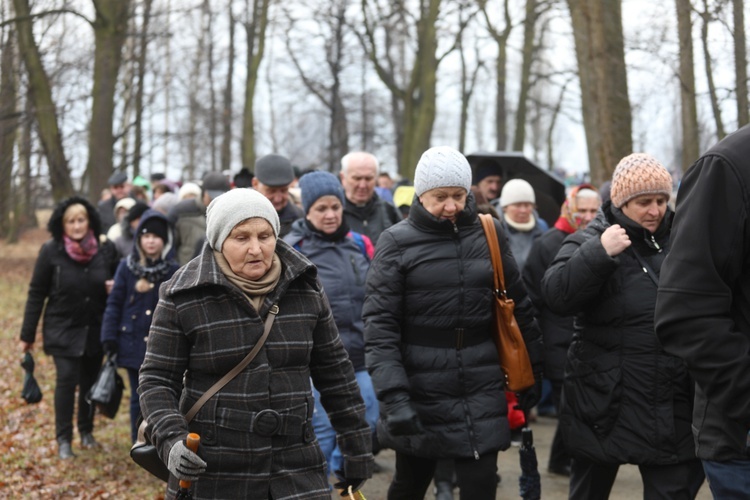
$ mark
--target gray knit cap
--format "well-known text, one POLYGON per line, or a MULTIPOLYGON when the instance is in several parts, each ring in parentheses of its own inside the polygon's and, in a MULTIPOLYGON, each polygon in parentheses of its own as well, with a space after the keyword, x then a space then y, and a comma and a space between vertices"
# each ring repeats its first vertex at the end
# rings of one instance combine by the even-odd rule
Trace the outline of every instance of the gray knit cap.
POLYGON ((209 245, 216 251, 221 251, 223 243, 236 225, 248 219, 257 217, 262 218, 269 222, 277 239, 280 231, 280 223, 278 215, 271 202, 262 194, 252 189, 244 188, 236 188, 220 195, 213 200, 207 208, 206 235, 209 245))
POLYGON ((463 187, 468 193, 471 187, 472 175, 471 168, 465 156, 457 150, 448 146, 437 146, 429 149, 423 153, 417 165, 414 176, 414 186, 416 195, 420 196, 429 190, 442 187, 463 187))

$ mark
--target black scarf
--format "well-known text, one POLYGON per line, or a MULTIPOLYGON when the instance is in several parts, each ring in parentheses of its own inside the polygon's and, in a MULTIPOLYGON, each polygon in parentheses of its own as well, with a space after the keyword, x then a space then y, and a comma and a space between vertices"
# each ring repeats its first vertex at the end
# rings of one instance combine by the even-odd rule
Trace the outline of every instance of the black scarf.
POLYGON ((134 254, 131 253, 127 258, 127 265, 129 270, 138 278, 146 279, 148 282, 153 284, 158 283, 167 277, 170 269, 170 265, 169 261, 160 258, 155 261, 147 258, 144 259, 146 263, 142 263, 134 258, 134 254))
POLYGON ((305 223, 308 228, 319 237, 325 241, 336 242, 343 240, 347 235, 350 231, 349 227, 344 218, 342 216, 342 223, 334 233, 328 234, 324 233, 316 228, 309 220, 305 219, 305 223))

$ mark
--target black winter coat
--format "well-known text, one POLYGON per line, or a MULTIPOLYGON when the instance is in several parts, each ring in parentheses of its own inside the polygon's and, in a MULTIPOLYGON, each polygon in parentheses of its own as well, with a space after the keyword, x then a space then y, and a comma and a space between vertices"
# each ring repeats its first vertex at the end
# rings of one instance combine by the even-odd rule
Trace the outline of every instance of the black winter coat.
POLYGON ((567 353, 573 334, 573 314, 561 315, 551 311, 545 302, 541 287, 541 282, 545 272, 554 259, 561 247, 564 240, 569 234, 557 228, 553 227, 536 239, 527 257, 523 271, 523 278, 527 291, 536 311, 536 317, 543 336, 544 346, 544 377, 550 380, 562 381, 567 353))
MULTIPOLYGON (((417 200, 412 206, 408 219, 385 230, 381 236, 368 274, 364 308, 366 361, 378 399, 385 402, 397 395, 407 394, 425 429, 422 434, 406 436, 392 436, 383 423, 385 417, 383 404, 377 432, 382 445, 410 455, 431 458, 469 458, 508 448, 510 440, 506 403, 496 349, 491 336, 493 274, 487 242, 476 212, 473 195, 469 195, 466 208, 459 215, 456 222, 435 219, 417 200), (461 335, 470 345, 456 350, 456 338, 461 335)), ((537 370, 541 369, 542 346, 540 333, 533 317, 533 310, 500 223, 496 220, 508 293, 516 302, 516 317, 537 370)))
POLYGON ((105 281, 112 278, 117 264, 116 252, 113 244, 109 241, 101 242, 97 254, 86 264, 74 261, 65 251, 63 240, 63 215, 68 207, 77 202, 85 206, 89 219, 89 226, 98 240, 100 235, 100 222, 97 210, 85 198, 73 197, 58 204, 49 221, 48 228, 53 238, 42 245, 31 279, 20 339, 31 344, 35 341, 37 325, 43 313, 43 350, 47 355, 78 357, 86 353, 91 356, 103 353, 99 337, 107 296, 105 281))
POLYGON ((750 430, 750 259, 750 166, 750 126, 745 126, 709 150, 692 166, 683 179, 678 195, 672 242, 673 250, 665 261, 656 308, 656 331, 666 350, 685 360, 696 383, 695 411, 693 424, 698 457, 705 460, 723 461, 748 458, 747 437, 750 430))
POLYGON ((393 205, 380 198, 377 193, 373 193, 373 195, 369 202, 363 207, 358 207, 347 199, 344 205, 344 217, 350 229, 357 232, 368 236, 376 246, 378 239, 385 229, 401 221, 402 217, 397 208, 393 205))
POLYGON ((595 219, 587 228, 568 236, 543 279, 542 291, 549 308, 559 313, 576 313, 574 338, 569 350, 564 381, 560 428, 570 453, 599 463, 670 464, 694 459, 695 453, 690 427, 692 404, 691 381, 683 361, 663 351, 654 331, 654 312, 657 288, 658 274, 664 257, 667 252, 671 214, 668 210, 661 225, 653 235, 606 202, 595 219), (632 243, 631 247, 615 257, 608 256, 601 243, 601 234, 615 222, 625 228, 632 243), (643 259, 645 265, 639 261, 635 252, 643 259))

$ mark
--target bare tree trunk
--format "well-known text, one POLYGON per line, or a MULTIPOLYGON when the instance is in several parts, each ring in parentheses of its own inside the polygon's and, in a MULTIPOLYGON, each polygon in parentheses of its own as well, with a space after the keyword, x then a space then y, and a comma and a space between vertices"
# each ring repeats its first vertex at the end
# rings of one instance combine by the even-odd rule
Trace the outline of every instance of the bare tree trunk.
POLYGON ((479 72, 483 64, 480 58, 479 49, 475 50, 476 65, 470 75, 466 63, 462 37, 460 35, 459 44, 459 50, 461 65, 461 106, 459 134, 459 143, 458 147, 459 151, 465 152, 465 146, 470 102, 474 91, 479 72))
POLYGON ((499 151, 504 151, 508 146, 507 127, 506 78, 507 70, 507 41, 511 33, 512 27, 512 21, 510 15, 509 4, 509 0, 504 0, 504 11, 505 27, 501 32, 491 25, 486 8, 486 0, 480 0, 480 7, 484 15, 488 31, 491 36, 497 45, 498 51, 498 55, 495 64, 496 95, 495 114, 496 148, 499 151))
POLYGON ((17 92, 16 81, 17 68, 15 62, 16 52, 13 41, 15 34, 12 28, 8 30, 6 39, 0 38, 0 95, 0 237, 5 237, 9 234, 11 227, 11 221, 10 214, 13 210, 12 193, 13 163, 15 139, 19 114, 16 109, 17 92))
POLYGON ((217 155, 218 127, 217 120, 215 87, 214 82, 214 55, 213 26, 213 14, 209 0, 204 0, 203 6, 204 12, 207 17, 207 23, 206 34, 208 41, 206 49, 207 53, 207 81, 209 88, 209 142, 211 171, 217 171, 217 155))
POLYGON ((88 179, 88 191, 90 200, 98 200, 101 192, 107 185, 107 180, 113 170, 113 135, 114 99, 118 75, 122 59, 122 47, 127 34, 128 18, 130 7, 130 0, 93 0, 96 12, 96 19, 93 25, 95 40, 91 119, 89 133, 89 154, 86 175, 88 179))
POLYGON ((524 39, 522 51, 523 57, 520 78, 518 103, 516 113, 515 129, 513 145, 513 151, 523 151, 525 140, 526 114, 528 97, 531 84, 530 80, 531 68, 535 55, 535 50, 534 43, 537 15, 536 11, 538 0, 526 0, 526 9, 524 23, 524 39))
POLYGON ((244 23, 246 32, 247 46, 247 78, 245 88, 245 99, 243 115, 242 156, 243 165, 249 168, 254 168, 255 160, 254 102, 255 90, 258 78, 258 70, 264 54, 266 29, 268 22, 268 13, 270 0, 253 0, 252 15, 252 20, 244 23))
MULTIPOLYGON (((123 72, 121 80, 122 89, 118 95, 118 100, 122 101, 123 109, 120 120, 121 121, 120 158, 119 165, 113 165, 113 168, 125 172, 129 164, 133 166, 132 174, 134 178, 140 174, 140 165, 132 161, 132 159, 129 154, 130 144, 130 125, 133 120, 133 116, 135 109, 134 94, 136 90, 135 78, 137 73, 136 47, 138 36, 129 38, 124 42, 123 55, 123 60, 121 64, 123 68, 123 72)), ((129 14, 128 29, 128 33, 137 33, 137 23, 135 13, 131 11, 129 14)))
POLYGON ((695 86, 691 14, 692 10, 691 0, 676 0, 676 6, 678 26, 679 50, 679 75, 681 102, 682 154, 682 170, 685 171, 699 156, 699 141, 695 86))
POLYGON ((29 77, 29 98, 33 101, 35 118, 39 127, 39 133, 46 160, 49 168, 53 199, 59 201, 74 193, 57 119, 57 111, 53 101, 49 78, 43 66, 39 49, 33 37, 32 22, 30 18, 30 9, 28 0, 12 0, 17 18, 16 23, 18 42, 18 47, 29 77))
POLYGON ((733 0, 734 46, 734 57, 736 76, 737 109, 738 115, 738 128, 743 126, 749 122, 748 95, 746 41, 744 19, 744 0, 733 0))
POLYGON ((708 84, 709 94, 714 119, 716 127, 717 139, 720 140, 726 135, 722 118, 713 76, 712 60, 708 45, 708 29, 712 16, 709 10, 707 0, 703 0, 704 11, 700 14, 702 18, 701 37, 704 59, 704 65, 708 84))
MULTIPOLYGON (((188 122, 188 149, 187 153, 188 159, 187 164, 184 169, 184 173, 188 179, 195 179, 197 174, 196 170, 198 143, 198 124, 201 120, 200 116, 201 106, 199 102, 199 92, 201 87, 202 75, 201 68, 204 60, 206 29, 201 29, 199 34, 198 45, 190 75, 188 95, 188 111, 189 115, 188 122)), ((205 16, 205 10, 202 15, 205 16)))
POLYGON ((620 0, 568 0, 573 26, 582 96, 582 109, 589 156, 589 163, 592 181, 598 184, 609 179, 618 161, 632 151, 632 119, 627 87, 627 79, 625 62, 620 0))
MULTIPOLYGON (((413 64, 406 78, 401 78, 392 70, 393 66, 390 54, 386 52, 382 61, 377 49, 377 29, 384 30, 383 37, 388 40, 390 28, 381 24, 386 17, 404 17, 404 6, 399 4, 392 4, 393 9, 388 16, 378 16, 371 11, 371 6, 369 0, 362 0, 362 7, 365 35, 360 34, 360 39, 381 80, 391 92, 391 99, 394 106, 394 125, 397 131, 399 126, 403 124, 403 141, 398 159, 401 172, 406 178, 412 178, 418 160, 423 151, 429 148, 436 111, 436 78, 438 65, 447 53, 455 49, 455 44, 445 53, 438 58, 437 51, 437 26, 441 4, 441 0, 423 0, 420 4, 420 12, 407 15, 407 19, 415 19, 416 47, 413 64), (401 120, 397 115, 402 112, 401 120)), ((466 24, 462 24, 456 29, 460 32, 466 24)))
POLYGON ((137 85, 135 99, 135 118, 134 137, 133 160, 134 171, 140 171, 140 163, 142 156, 143 119, 146 67, 149 38, 149 29, 151 14, 153 0, 143 0, 143 8, 142 21, 140 29, 140 39, 137 62, 137 85))
POLYGON ((344 37, 346 1, 339 0, 329 4, 328 9, 317 13, 314 20, 326 27, 320 31, 326 31, 330 34, 322 35, 328 73, 323 79, 332 80, 330 84, 310 76, 305 70, 300 60, 300 56, 304 57, 307 52, 299 51, 293 43, 291 34, 296 31, 296 20, 288 13, 290 25, 286 40, 287 52, 295 67, 305 88, 322 103, 328 111, 330 116, 328 134, 327 158, 328 170, 332 172, 338 172, 340 159, 349 151, 349 136, 347 115, 341 93, 341 77, 344 67, 344 37))
POLYGON ((223 170, 229 169, 231 165, 232 122, 233 88, 234 61, 235 57, 235 22, 232 10, 232 1, 228 0, 228 8, 229 34, 228 61, 228 65, 223 98, 222 120, 221 118, 222 128, 221 165, 223 170))

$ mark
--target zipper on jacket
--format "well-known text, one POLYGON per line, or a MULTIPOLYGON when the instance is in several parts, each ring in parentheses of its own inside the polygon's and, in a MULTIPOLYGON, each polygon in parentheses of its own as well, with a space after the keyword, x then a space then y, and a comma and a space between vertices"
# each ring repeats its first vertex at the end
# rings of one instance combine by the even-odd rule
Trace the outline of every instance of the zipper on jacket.
MULTIPOLYGON (((468 405, 466 401, 465 392, 460 397, 465 416, 465 422, 467 426, 467 431, 469 435, 469 440, 473 455, 475 460, 479 460, 480 457, 477 449, 476 438, 472 421, 468 405)), ((456 354, 459 367, 459 377, 462 387, 465 387, 464 366, 461 351, 457 349, 456 354)))
POLYGON ((657 249, 659 253, 661 253, 663 249, 660 246, 655 239, 653 234, 650 236, 651 240, 652 244, 653 244, 655 249, 657 249))

